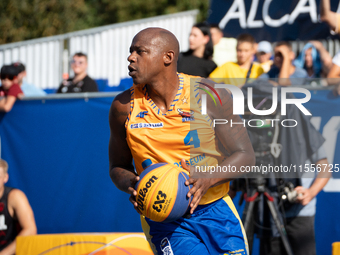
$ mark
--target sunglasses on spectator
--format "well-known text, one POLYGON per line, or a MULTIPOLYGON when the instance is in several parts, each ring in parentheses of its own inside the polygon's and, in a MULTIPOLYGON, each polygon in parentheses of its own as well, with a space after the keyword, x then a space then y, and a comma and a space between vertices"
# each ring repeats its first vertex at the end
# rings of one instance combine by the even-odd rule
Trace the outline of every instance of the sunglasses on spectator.
POLYGON ((77 61, 73 60, 72 59, 71 64, 81 65, 85 62, 83 61, 77 61))
POLYGON ((7 75, 1 74, 1 78, 0 76, 1 80, 5 80, 6 78, 12 81, 12 79, 13 81, 16 76, 12 75, 7 75))

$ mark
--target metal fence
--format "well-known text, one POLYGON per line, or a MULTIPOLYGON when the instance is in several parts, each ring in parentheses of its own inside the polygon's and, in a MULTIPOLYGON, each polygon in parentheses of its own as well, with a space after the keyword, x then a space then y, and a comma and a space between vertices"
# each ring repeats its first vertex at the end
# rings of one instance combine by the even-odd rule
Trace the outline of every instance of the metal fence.
POLYGON ((139 31, 147 27, 161 27, 169 30, 174 33, 179 41, 182 51, 188 50, 188 39, 192 25, 196 22, 197 10, 190 11, 121 23, 54 36, 8 44, 0 45, 0 66, 14 62, 19 61, 26 65, 27 73, 27 82, 43 89, 56 89, 59 85, 62 79, 62 74, 66 71, 70 71, 68 62, 73 54, 80 51, 88 54, 88 74, 95 79, 108 79, 109 86, 118 86, 122 78, 128 78, 127 59, 129 53, 129 49, 133 36, 139 31))

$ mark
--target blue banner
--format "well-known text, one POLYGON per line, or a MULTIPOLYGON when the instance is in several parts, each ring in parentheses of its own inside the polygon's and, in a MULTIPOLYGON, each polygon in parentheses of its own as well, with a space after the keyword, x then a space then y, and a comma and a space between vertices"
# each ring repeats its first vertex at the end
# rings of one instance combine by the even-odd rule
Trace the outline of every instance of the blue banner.
MULTIPOLYGON (((212 0, 209 12, 208 23, 217 24, 224 30, 225 36, 232 37, 236 37, 242 33, 248 33, 253 35, 257 41, 265 40, 273 42, 285 40, 302 40, 323 39, 331 37, 330 30, 326 24, 319 21, 320 7, 320 0, 290 0, 286 1, 256 0, 249 1, 243 0, 212 0)), ((331 0, 331 11, 337 12, 339 5, 339 0, 331 0)))

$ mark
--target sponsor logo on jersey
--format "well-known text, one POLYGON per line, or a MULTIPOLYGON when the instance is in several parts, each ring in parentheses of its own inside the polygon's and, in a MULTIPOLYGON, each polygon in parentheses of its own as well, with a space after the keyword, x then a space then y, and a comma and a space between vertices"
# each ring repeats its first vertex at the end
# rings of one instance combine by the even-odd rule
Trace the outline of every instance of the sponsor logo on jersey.
POLYGON ((184 122, 193 121, 194 119, 194 112, 195 111, 191 110, 188 112, 183 111, 181 108, 179 108, 177 109, 178 113, 182 116, 182 122, 184 122))
POLYGON ((144 118, 147 114, 148 116, 148 111, 142 111, 135 117, 144 118))
POLYGON ((172 255, 174 254, 172 250, 170 242, 166 236, 161 242, 160 245, 160 247, 163 253, 163 255, 172 255))
POLYGON ((163 128, 164 125, 162 121, 161 123, 141 123, 131 124, 130 127, 131 129, 142 128, 163 128))

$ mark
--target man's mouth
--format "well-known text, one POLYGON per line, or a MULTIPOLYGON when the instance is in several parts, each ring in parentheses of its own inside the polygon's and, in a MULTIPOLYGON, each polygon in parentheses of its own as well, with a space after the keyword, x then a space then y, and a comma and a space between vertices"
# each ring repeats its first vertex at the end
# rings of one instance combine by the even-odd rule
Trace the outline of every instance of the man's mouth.
POLYGON ((129 76, 131 76, 135 75, 137 71, 136 70, 135 68, 129 65, 128 67, 129 71, 129 76))

